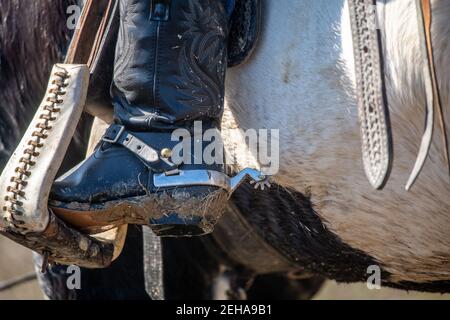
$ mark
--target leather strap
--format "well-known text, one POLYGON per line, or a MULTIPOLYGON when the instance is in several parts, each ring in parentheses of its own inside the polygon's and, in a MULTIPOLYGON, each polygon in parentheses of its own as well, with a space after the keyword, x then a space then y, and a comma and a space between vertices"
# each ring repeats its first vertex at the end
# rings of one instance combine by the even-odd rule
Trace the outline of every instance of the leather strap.
POLYGON ((105 142, 122 145, 123 146, 135 154, 141 159, 145 162, 151 165, 157 163, 160 159, 159 154, 157 150, 151 146, 147 144, 131 133, 126 130, 124 126, 113 124, 107 130, 105 134, 102 139, 105 142))
POLYGON ((382 189, 388 180, 392 165, 393 152, 392 147, 392 140, 388 106, 385 93, 384 72, 381 35, 376 26, 375 0, 348 0, 352 31, 355 62, 356 85, 358 98, 358 109, 360 124, 362 146, 363 162, 366 175, 373 188, 382 189))
POLYGON ((165 300, 164 283, 164 266, 163 259, 162 240, 147 226, 142 226, 143 234, 143 239, 144 271, 145 287, 147 292, 152 300, 165 300))
POLYGON ((87 64, 90 70, 91 77, 89 91, 84 111, 92 116, 100 118, 107 123, 112 123, 112 112, 113 108, 110 102, 110 84, 112 76, 112 71, 114 54, 114 50, 118 29, 119 10, 118 5, 119 0, 86 0, 75 32, 67 52, 65 63, 70 64, 87 64))
POLYGON ((406 190, 410 190, 422 170, 430 150, 434 128, 434 116, 435 110, 438 114, 442 133, 442 143, 444 147, 444 156, 450 175, 450 164, 448 154, 448 142, 446 134, 446 130, 440 94, 437 79, 431 33, 432 19, 431 3, 430 0, 416 0, 416 9, 417 11, 419 36, 421 44, 424 70, 423 74, 425 86, 426 100, 426 117, 425 128, 416 162, 406 185, 406 190))
POLYGON ((109 15, 116 0, 87 0, 83 8, 78 25, 67 52, 65 63, 68 64, 87 64, 90 66, 94 59, 103 36, 109 15))

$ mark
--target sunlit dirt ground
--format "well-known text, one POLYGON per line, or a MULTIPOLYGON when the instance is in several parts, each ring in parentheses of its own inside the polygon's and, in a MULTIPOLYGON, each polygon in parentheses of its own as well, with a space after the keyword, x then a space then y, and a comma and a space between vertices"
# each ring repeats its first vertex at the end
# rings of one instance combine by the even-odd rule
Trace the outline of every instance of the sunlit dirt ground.
MULTIPOLYGON (((450 295, 427 294, 414 292, 409 293, 397 290, 387 289, 369 291, 365 284, 339 285, 330 280, 322 289, 316 297, 316 299, 443 299, 450 300, 450 295)), ((24 275, 33 271, 31 252, 12 242, 5 238, 0 236, 0 282, 8 280, 24 275)), ((0 300, 9 299, 43 299, 40 289, 36 280, 35 280, 0 293, 0 300)))

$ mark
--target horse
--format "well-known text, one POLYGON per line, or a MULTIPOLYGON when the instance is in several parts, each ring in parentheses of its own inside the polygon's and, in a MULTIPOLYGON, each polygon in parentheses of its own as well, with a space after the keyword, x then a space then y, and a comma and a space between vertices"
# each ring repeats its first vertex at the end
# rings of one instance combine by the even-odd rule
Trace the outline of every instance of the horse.
MULTIPOLYGON (((373 191, 364 177, 360 152, 358 117, 356 105, 355 74, 347 1, 290 1, 281 6, 266 1, 264 28, 257 51, 246 65, 230 70, 227 77, 227 113, 225 117, 223 133, 226 145, 235 150, 238 168, 257 165, 256 155, 244 149, 240 135, 228 134, 230 128, 280 128, 280 170, 274 178, 276 183, 308 197, 315 215, 325 227, 317 240, 336 235, 344 245, 364 254, 381 267, 384 272, 385 282, 398 286, 421 288, 446 287, 449 283, 450 257, 449 244, 450 216, 446 194, 450 191, 449 178, 444 158, 439 150, 440 138, 437 132, 424 170, 413 190, 406 192, 404 187, 418 150, 423 129, 425 91, 422 74, 423 70, 414 1, 377 1, 381 31, 383 35, 386 82, 386 93, 389 104, 395 155, 391 177, 383 191, 373 191)), ((450 28, 446 20, 450 15, 450 2, 437 0, 432 2, 433 12, 433 42, 436 50, 437 74, 441 87, 444 112, 449 110, 450 76, 448 39, 450 28)), ((336 261, 327 260, 332 250, 326 250, 320 259, 330 265, 337 265, 342 257, 336 257, 336 261)), ((305 223, 302 228, 313 236, 316 230, 313 225, 305 223)), ((340 264, 347 267, 360 260, 340 264)), ((345 268, 338 268, 338 274, 345 274, 345 268)), ((280 219, 289 219, 287 212, 280 219)), ((356 281, 352 276, 345 280, 356 281)), ((448 115, 445 119, 447 126, 449 122, 448 115)))
MULTIPOLYGON (((450 257, 449 246, 450 214, 446 209, 449 200, 445 196, 450 187, 436 134, 424 171, 411 192, 406 192, 403 188, 418 149, 423 128, 424 108, 424 89, 415 11, 413 0, 391 0, 377 1, 383 13, 381 29, 384 40, 386 91, 389 104, 395 151, 392 173, 384 191, 373 191, 365 178, 361 160, 351 32, 346 1, 306 1, 282 0, 285 6, 275 6, 275 1, 264 1, 262 31, 256 48, 247 63, 227 70, 226 107, 222 128, 222 135, 228 153, 235 157, 231 170, 260 166, 257 155, 247 148, 242 130, 257 128, 280 129, 280 166, 270 189, 263 192, 241 187, 230 202, 264 244, 268 245, 303 273, 316 275, 310 279, 316 292, 324 277, 342 282, 367 281, 369 267, 378 266, 381 270, 382 285, 409 290, 450 292, 450 257)), ((8 103, 1 106, 0 128, 9 141, 2 141, 5 160, 28 120, 22 118, 23 110, 32 110, 36 106, 51 64, 62 57, 71 33, 62 25, 67 18, 65 10, 71 1, 52 2, 42 1, 32 10, 53 17, 49 19, 37 19, 33 27, 39 26, 47 32, 32 34, 30 27, 21 19, 7 21, 21 21, 24 31, 14 38, 4 36, 10 28, 2 28, 0 36, 2 57, 1 77, 2 95, 8 103), (29 52, 37 51, 30 46, 21 58, 9 51, 17 44, 23 45, 25 37, 35 40, 26 43, 44 43, 41 54, 29 60, 29 52)), ((227 256, 239 277, 251 271, 252 259, 263 259, 265 255, 243 259, 218 246, 214 235, 201 239, 163 239, 167 264, 172 265, 167 286, 174 296, 181 297, 185 292, 175 285, 179 279, 189 279, 199 288, 198 296, 207 297, 224 264, 211 256, 227 256)), ((131 228, 123 255, 111 268, 104 270, 83 270, 84 291, 77 296, 92 297, 109 292, 116 297, 143 295, 141 228, 131 228), (120 274, 122 278, 115 284, 108 283, 107 279, 120 274), (137 285, 128 291, 131 282, 137 285)), ((437 72, 443 95, 444 111, 449 109, 449 48, 446 44, 450 29, 445 19, 450 16, 450 2, 442 0, 433 0, 433 40, 437 57, 437 72)), ((56 266, 41 279, 48 297, 67 297, 75 294, 57 285, 64 275, 56 266)), ((70 153, 74 155, 64 166, 63 171, 81 160, 91 119, 84 119, 70 153)), ((286 288, 298 287, 298 283, 274 269, 275 276, 256 276, 263 284, 268 278, 272 286, 284 284, 286 288)), ((215 233, 226 234, 226 217, 215 233)), ((19 13, 11 8, 0 12, 9 16, 19 13)), ((240 241, 240 237, 230 237, 229 242, 240 241)))

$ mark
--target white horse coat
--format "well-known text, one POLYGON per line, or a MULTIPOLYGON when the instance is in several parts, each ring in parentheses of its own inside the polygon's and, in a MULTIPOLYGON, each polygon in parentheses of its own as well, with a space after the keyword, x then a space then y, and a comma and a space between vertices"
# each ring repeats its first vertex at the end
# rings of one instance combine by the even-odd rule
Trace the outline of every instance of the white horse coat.
MULTIPOLYGON (((354 62, 348 11, 346 0, 267 0, 265 4, 263 28, 259 44, 252 58, 244 65, 228 70, 226 96, 227 103, 223 124, 223 135, 227 150, 238 159, 237 169, 257 165, 257 156, 244 147, 243 137, 235 129, 263 128, 280 130, 280 171, 273 179, 282 186, 289 186, 304 194, 310 194, 312 204, 326 226, 347 244, 366 253, 378 260, 385 270, 391 273, 393 282, 400 281, 424 282, 450 279, 450 179, 444 162, 439 134, 436 129, 432 148, 424 169, 412 191, 406 192, 404 187, 415 161, 424 127, 425 109, 425 93, 421 74, 423 70, 414 0, 391 0, 377 1, 381 29, 384 36, 388 98, 393 132, 394 160, 391 178, 383 191, 374 191, 365 176, 362 161, 354 79, 354 62)), ((447 126, 450 127, 450 44, 450 0, 433 0, 432 4, 434 19, 432 28, 438 74, 447 126)))

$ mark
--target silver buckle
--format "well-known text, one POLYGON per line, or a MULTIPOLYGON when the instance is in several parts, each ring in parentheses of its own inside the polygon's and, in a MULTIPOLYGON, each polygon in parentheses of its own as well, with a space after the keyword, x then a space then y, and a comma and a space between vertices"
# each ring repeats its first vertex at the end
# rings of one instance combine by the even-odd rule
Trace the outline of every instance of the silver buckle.
POLYGON ((125 130, 125 127, 121 125, 117 125, 117 127, 121 127, 120 128, 115 137, 114 138, 114 139, 107 138, 105 135, 102 137, 102 141, 114 144, 115 143, 117 143, 120 137, 125 130))

